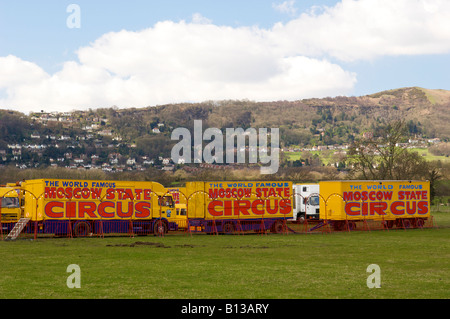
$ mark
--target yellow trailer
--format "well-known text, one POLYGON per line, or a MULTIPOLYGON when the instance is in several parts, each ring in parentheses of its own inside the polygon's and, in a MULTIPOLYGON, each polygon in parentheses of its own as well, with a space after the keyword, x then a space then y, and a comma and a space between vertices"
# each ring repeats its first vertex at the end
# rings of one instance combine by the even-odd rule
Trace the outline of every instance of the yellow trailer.
POLYGON ((378 180, 376 181, 325 181, 319 183, 320 191, 320 219, 335 221, 335 225, 342 225, 342 222, 349 221, 353 221, 376 220, 384 222, 388 227, 404 225, 422 226, 425 220, 430 219, 430 185, 429 181, 416 181, 378 180))
POLYGON ((274 232, 280 232, 284 229, 286 220, 291 219, 293 215, 292 183, 284 181, 256 181, 234 182, 220 181, 216 182, 186 182, 187 210, 190 230, 210 233, 215 232, 231 233, 235 231, 248 230, 261 231, 270 230, 274 232))
POLYGON ((161 184, 154 182, 120 181, 86 180, 44 179, 38 180, 29 180, 22 182, 21 189, 25 203, 24 208, 24 217, 29 218, 40 225, 39 230, 44 233, 67 233, 71 229, 76 236, 81 236, 101 231, 103 233, 128 232, 141 233, 164 233, 170 230, 177 230, 174 220, 175 204, 172 197, 161 184))

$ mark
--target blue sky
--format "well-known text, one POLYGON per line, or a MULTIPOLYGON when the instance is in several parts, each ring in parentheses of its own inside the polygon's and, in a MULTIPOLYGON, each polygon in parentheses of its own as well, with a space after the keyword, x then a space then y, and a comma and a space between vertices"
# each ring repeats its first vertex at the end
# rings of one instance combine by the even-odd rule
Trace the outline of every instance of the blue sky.
POLYGON ((180 102, 198 102, 217 99, 284 100, 343 95, 363 95, 400 87, 417 86, 433 89, 450 89, 450 4, 444 0, 304 0, 184 1, 180 0, 158 1, 81 0, 63 1, 0 0, 0 108, 29 112, 40 108, 46 110, 66 110, 116 106, 123 107, 139 107, 180 102), (80 28, 69 28, 67 22, 73 12, 66 12, 71 3, 79 7, 80 28))

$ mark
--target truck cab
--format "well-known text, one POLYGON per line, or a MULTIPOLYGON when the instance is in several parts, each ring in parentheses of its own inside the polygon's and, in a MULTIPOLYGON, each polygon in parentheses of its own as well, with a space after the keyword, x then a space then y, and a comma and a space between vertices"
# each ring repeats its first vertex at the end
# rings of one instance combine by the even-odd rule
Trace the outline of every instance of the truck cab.
POLYGON ((0 187, 1 214, 0 218, 1 223, 14 223, 18 221, 21 217, 21 210, 19 194, 18 190, 12 187, 0 187))
POLYGON ((294 204, 294 208, 293 217, 292 221, 300 222, 304 222, 305 219, 312 220, 318 220, 320 217, 320 208, 319 185, 317 184, 293 184, 294 204))
POLYGON ((178 225, 178 229, 185 229, 187 226, 187 221, 186 204, 176 203, 171 193, 166 195, 161 197, 159 202, 161 209, 162 215, 166 217, 169 222, 174 222, 178 225))
POLYGON ((175 215, 173 220, 172 221, 176 222, 178 226, 178 229, 186 229, 187 227, 187 213, 186 204, 175 204, 176 215, 175 215))

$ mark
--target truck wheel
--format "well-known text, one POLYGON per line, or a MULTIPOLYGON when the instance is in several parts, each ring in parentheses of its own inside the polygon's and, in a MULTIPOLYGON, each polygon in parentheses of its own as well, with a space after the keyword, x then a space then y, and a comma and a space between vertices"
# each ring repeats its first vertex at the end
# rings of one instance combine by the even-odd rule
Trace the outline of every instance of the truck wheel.
POLYGON ((89 223, 85 221, 80 221, 75 224, 73 231, 74 236, 77 237, 84 237, 89 235, 91 231, 91 228, 89 223))
POLYGON ((422 218, 418 218, 420 219, 417 219, 416 226, 418 228, 423 228, 424 226, 424 220, 422 218))
POLYGON ((305 222, 305 218, 304 215, 298 215, 297 218, 297 223, 302 224, 305 222))
POLYGON ((282 222, 280 221, 276 221, 272 227, 272 232, 276 233, 280 234, 278 233, 283 233, 284 229, 284 226, 282 222))
POLYGON ((227 224, 226 222, 222 228, 224 234, 233 234, 234 232, 234 225, 232 223, 228 222, 227 224))
POLYGON ((403 227, 407 229, 411 228, 411 221, 408 219, 403 219, 403 227))
POLYGON ((167 226, 165 222, 161 221, 156 221, 154 225, 154 234, 157 235, 163 235, 167 233, 167 226))
POLYGON ((356 222, 354 221, 348 221, 347 226, 348 224, 348 230, 350 230, 351 231, 356 229, 356 222))
POLYGON ((384 226, 389 229, 391 229, 394 225, 394 221, 392 220, 386 220, 388 221, 384 221, 384 226))
POLYGON ((340 231, 344 229, 344 227, 345 223, 342 221, 334 221, 333 226, 334 226, 334 230, 336 231, 340 231))

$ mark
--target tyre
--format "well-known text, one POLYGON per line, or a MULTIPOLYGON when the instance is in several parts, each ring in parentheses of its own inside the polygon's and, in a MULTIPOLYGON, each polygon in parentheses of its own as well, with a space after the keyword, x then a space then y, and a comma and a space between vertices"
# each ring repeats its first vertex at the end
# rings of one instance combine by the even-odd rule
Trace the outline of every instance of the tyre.
POLYGON ((351 231, 356 229, 356 222, 354 221, 348 221, 347 224, 348 230, 351 231))
POLYGON ((345 223, 344 221, 334 221, 333 224, 334 231, 342 231, 344 229, 345 223))
POLYGON ((272 227, 272 232, 276 233, 280 234, 278 233, 283 233, 285 227, 284 226, 282 221, 276 221, 272 227))
POLYGON ((234 232, 234 225, 232 223, 228 222, 227 224, 226 222, 222 228, 223 233, 226 234, 233 234, 234 232))
POLYGON ((154 227, 153 230, 155 235, 163 235, 167 233, 167 226, 165 222, 159 220, 154 223, 154 227))
POLYGON ((420 219, 417 219, 416 226, 418 228, 423 228, 424 226, 424 220, 422 218, 418 218, 420 219))
POLYGON ((394 220, 386 220, 388 221, 384 221, 384 224, 385 228, 390 229, 394 226, 394 220))
POLYGON ((84 237, 88 236, 91 232, 91 227, 89 223, 85 221, 80 221, 75 224, 73 231, 74 236, 77 237, 84 237))

